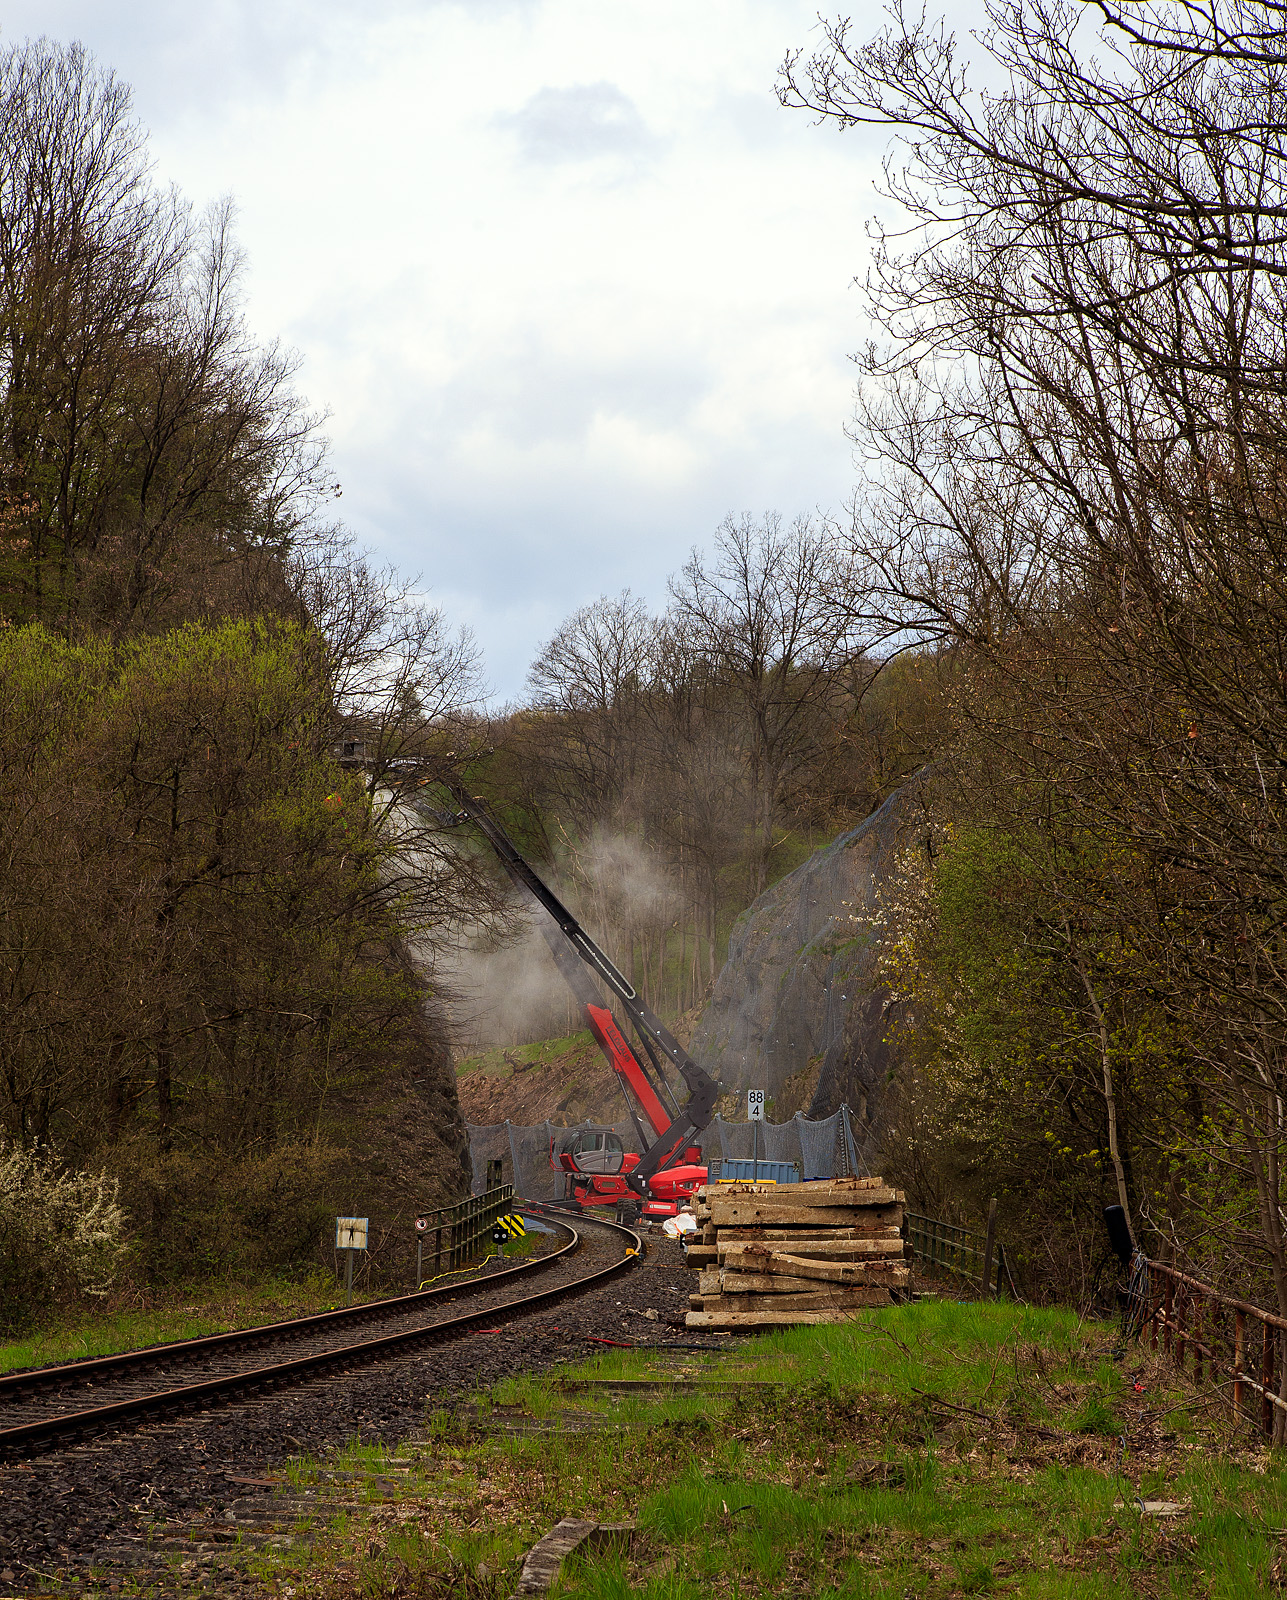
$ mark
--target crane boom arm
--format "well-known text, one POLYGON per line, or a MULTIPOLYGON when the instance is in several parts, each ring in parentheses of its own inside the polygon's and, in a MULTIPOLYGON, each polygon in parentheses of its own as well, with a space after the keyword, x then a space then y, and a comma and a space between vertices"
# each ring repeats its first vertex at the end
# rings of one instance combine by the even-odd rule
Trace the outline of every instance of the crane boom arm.
POLYGON ((710 1124, 719 1090, 716 1082, 689 1055, 653 1013, 627 979, 523 857, 483 801, 469 795, 455 779, 442 780, 463 814, 483 834, 513 881, 537 899, 559 930, 544 930, 559 969, 586 1010, 589 1025, 614 1070, 630 1087, 657 1136, 630 1175, 631 1186, 643 1190, 649 1178, 672 1163, 694 1136, 710 1124), (672 1119, 667 1116, 640 1062, 581 971, 566 957, 574 954, 616 997, 646 1047, 651 1044, 667 1058, 683 1079, 690 1097, 672 1119))
POLYGON ((602 1052, 628 1092, 624 1097, 640 1140, 640 1148, 646 1150, 652 1142, 640 1121, 639 1110, 643 1112, 656 1137, 666 1132, 671 1121, 649 1081, 643 1064, 622 1034, 611 1012, 602 1005, 602 997, 560 930, 543 916, 541 930, 557 967, 583 1009, 587 1023, 602 1052))

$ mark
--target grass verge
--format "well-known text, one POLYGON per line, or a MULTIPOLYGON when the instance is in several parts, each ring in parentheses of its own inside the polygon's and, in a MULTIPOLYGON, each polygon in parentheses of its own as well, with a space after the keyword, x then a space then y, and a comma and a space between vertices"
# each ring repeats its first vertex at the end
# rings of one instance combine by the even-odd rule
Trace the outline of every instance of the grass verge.
MULTIPOLYGON (((274 1274, 250 1283, 203 1282, 179 1287, 154 1296, 144 1305, 126 1305, 94 1315, 59 1319, 24 1337, 0 1343, 0 1373, 112 1354, 314 1314, 346 1305, 344 1285, 329 1273, 316 1269, 296 1274, 274 1274)), ((505 1244, 506 1259, 530 1256, 539 1247, 540 1235, 530 1234, 526 1238, 505 1244)), ((472 1270, 433 1276, 431 1263, 423 1283, 426 1288, 469 1282, 472 1270)), ((403 1284, 371 1296, 355 1295, 355 1304, 407 1294, 410 1285, 403 1284)))
POLYGON ((93 1315, 72 1315, 54 1320, 25 1336, 0 1344, 0 1372, 78 1360, 310 1314, 343 1303, 343 1288, 333 1277, 318 1270, 295 1274, 273 1274, 250 1283, 198 1282, 139 1296, 136 1303, 119 1305, 93 1315))
MULTIPOLYGON (((622 1352, 543 1378, 518 1377, 462 1405, 429 1409, 423 1438, 394 1452, 351 1452, 344 1507, 324 1510, 291 1548, 259 1555, 256 1570, 269 1593, 300 1600, 466 1596, 498 1600, 514 1592, 523 1552, 562 1516, 638 1524, 629 1552, 572 1558, 556 1592, 567 1600, 740 1600, 749 1596, 888 1597, 1005 1594, 1056 1600, 1096 1596, 1265 1596, 1282 1581, 1287 1520, 1285 1465, 1236 1428, 1210 1390, 1196 1393, 1145 1349, 1113 1359, 1113 1329, 1064 1312, 940 1302, 900 1307, 845 1326, 781 1331, 715 1358, 622 1352)), ((297 1462, 297 1483, 321 1482, 335 1465, 297 1462)))
POLYGON ((520 1067, 538 1066, 594 1043, 588 1030, 581 1030, 565 1037, 538 1041, 515 1047, 492 1047, 460 1061, 455 1068, 458 1077, 481 1071, 502 1077, 513 1077, 516 1061, 520 1067))

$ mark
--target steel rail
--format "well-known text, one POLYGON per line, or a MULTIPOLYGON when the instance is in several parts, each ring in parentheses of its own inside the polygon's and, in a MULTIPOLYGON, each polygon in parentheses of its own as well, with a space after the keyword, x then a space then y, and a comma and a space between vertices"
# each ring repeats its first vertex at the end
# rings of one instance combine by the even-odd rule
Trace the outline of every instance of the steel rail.
MULTIPOLYGON (((643 1243, 637 1232, 596 1217, 590 1220, 633 1242, 619 1260, 582 1278, 494 1306, 475 1310, 458 1317, 270 1365, 107 1404, 79 1412, 59 1414, 0 1431, 0 1457, 22 1455, 65 1438, 103 1431, 112 1426, 168 1413, 177 1413, 251 1391, 275 1388, 307 1378, 327 1368, 351 1366, 405 1351, 416 1343, 438 1342, 466 1332, 479 1323, 501 1320, 579 1292, 626 1269, 642 1253, 643 1243)), ((562 1223, 574 1237, 556 1256, 574 1250, 581 1238, 567 1223, 562 1223)))
POLYGON ((507 1277, 540 1271, 577 1248, 575 1238, 556 1250, 521 1262, 472 1282, 460 1282, 371 1302, 257 1326, 51 1366, 23 1369, 0 1376, 0 1400, 26 1397, 49 1388, 63 1388, 93 1384, 110 1377, 156 1365, 187 1361, 218 1351, 285 1338, 303 1337, 311 1332, 342 1325, 345 1320, 357 1322, 377 1320, 412 1309, 415 1305, 490 1285, 507 1277))

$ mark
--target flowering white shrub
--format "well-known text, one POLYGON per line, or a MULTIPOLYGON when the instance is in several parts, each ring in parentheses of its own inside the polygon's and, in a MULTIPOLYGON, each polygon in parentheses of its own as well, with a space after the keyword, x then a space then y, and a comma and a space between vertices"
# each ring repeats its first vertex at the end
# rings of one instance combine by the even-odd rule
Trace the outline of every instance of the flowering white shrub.
POLYGON ((15 1332, 47 1306, 86 1294, 105 1294, 125 1249, 125 1216, 117 1202, 118 1184, 104 1174, 68 1170, 49 1149, 0 1144, 0 1328, 15 1332))

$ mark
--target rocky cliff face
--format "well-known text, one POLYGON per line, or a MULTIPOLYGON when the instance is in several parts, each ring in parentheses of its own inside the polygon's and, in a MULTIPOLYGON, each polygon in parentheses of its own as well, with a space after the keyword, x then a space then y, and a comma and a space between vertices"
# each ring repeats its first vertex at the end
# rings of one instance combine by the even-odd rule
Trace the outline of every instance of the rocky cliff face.
POLYGON ((844 1102, 874 1130, 880 1124, 881 1090, 887 1074, 885 995, 876 978, 873 920, 878 887, 889 870, 899 845, 923 827, 921 784, 912 779, 858 827, 842 835, 760 896, 739 921, 711 1000, 694 1031, 693 1053, 719 1080, 725 1093, 763 1087, 772 1100, 775 1121, 803 1108, 811 1118, 828 1115, 844 1102))

